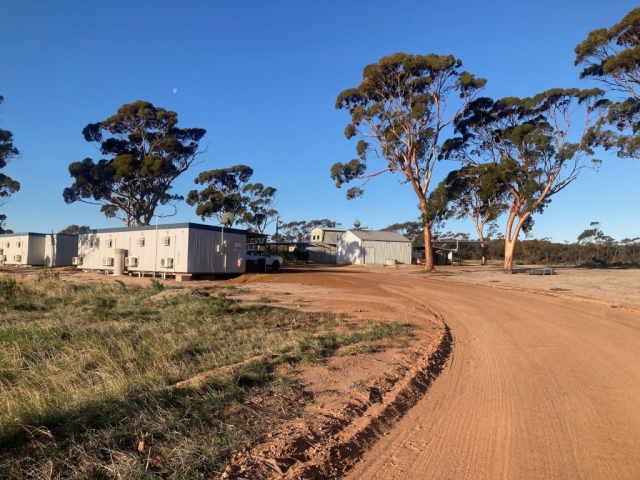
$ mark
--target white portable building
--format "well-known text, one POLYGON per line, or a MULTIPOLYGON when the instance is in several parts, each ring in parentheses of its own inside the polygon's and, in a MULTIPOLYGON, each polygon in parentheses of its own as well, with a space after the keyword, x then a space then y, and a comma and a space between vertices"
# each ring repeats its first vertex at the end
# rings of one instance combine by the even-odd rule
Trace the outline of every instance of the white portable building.
POLYGON ((78 242, 78 235, 66 234, 48 234, 28 232, 0 235, 0 260, 6 265, 63 266, 72 265, 72 259, 77 256, 78 242))
POLYGON ((337 264, 378 264, 383 265, 391 263, 411 264, 411 241, 400 234, 393 232, 362 230, 347 230, 337 241, 337 264))
POLYGON ((175 274, 245 273, 246 240, 247 232, 243 230, 191 223, 177 223, 164 225, 121 228, 113 228, 93 230, 86 234, 80 234, 78 241, 78 256, 75 262, 80 268, 111 271, 117 271, 122 268, 129 272, 155 272, 175 274), (124 265, 118 265, 118 258, 124 259, 124 265))

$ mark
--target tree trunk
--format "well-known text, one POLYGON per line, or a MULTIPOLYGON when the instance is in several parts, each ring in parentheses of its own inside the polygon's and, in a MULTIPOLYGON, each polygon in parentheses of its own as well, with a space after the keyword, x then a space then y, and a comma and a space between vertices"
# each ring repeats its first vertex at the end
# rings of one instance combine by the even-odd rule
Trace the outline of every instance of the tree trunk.
POLYGON ((486 265, 486 257, 487 247, 484 241, 481 241, 481 265, 484 266, 486 265))
POLYGON ((425 262, 425 266, 424 270, 429 272, 434 270, 433 251, 431 240, 430 222, 425 222, 424 227, 424 240, 425 262))
POLYGON ((516 245, 517 235, 510 239, 505 239, 505 252, 504 265, 503 269, 505 273, 511 271, 513 267, 514 254, 516 245))

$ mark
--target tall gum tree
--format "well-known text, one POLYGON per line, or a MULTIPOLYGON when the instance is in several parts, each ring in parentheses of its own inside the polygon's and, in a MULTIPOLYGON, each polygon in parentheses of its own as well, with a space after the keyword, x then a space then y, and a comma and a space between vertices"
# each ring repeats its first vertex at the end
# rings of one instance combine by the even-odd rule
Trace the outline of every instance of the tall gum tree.
POLYGON ((102 206, 101 211, 109 218, 117 218, 123 221, 127 227, 132 226, 149 225, 159 205, 174 205, 184 197, 169 193, 176 178, 191 167, 200 153, 205 153, 198 150, 200 141, 207 131, 199 128, 178 128, 178 114, 153 105, 145 101, 137 101, 120 107, 115 115, 101 122, 87 125, 82 132, 85 140, 99 146, 101 154, 110 157, 96 162, 90 158, 69 164, 69 172, 74 181, 72 186, 64 189, 63 198, 69 204, 78 201, 102 206))
POLYGON ((336 108, 347 110, 351 116, 351 122, 344 131, 346 138, 360 137, 356 149, 358 157, 346 163, 335 163, 331 169, 331 177, 339 188, 343 185, 356 180, 361 180, 360 184, 347 190, 347 198, 351 199, 362 196, 364 186, 372 178, 387 172, 401 174, 403 182, 409 183, 418 198, 424 231, 425 253, 425 270, 433 271, 433 255, 431 241, 431 226, 434 214, 429 203, 429 189, 434 167, 439 155, 443 131, 454 122, 485 85, 487 81, 462 70, 462 62, 453 56, 440 56, 435 54, 419 55, 398 53, 382 58, 379 62, 365 67, 362 79, 358 87, 345 90, 337 97, 336 108), (381 160, 382 166, 378 171, 367 172, 367 160, 372 157, 381 160), (454 101, 454 93, 459 97, 459 101, 454 101))
POLYGON ((576 58, 575 65, 584 67, 579 77, 586 79, 594 79, 613 92, 626 98, 611 104, 607 113, 593 130, 593 143, 609 149, 614 149, 621 158, 640 158, 640 84, 640 8, 635 8, 624 17, 621 22, 608 29, 602 28, 590 32, 585 40, 575 47, 576 58), (614 126, 615 131, 605 129, 606 125, 614 126))
POLYGON ((608 104, 603 98, 604 92, 598 89, 581 90, 577 89, 551 89, 534 97, 521 99, 512 97, 494 101, 489 98, 480 98, 470 103, 464 114, 455 121, 455 131, 461 135, 445 141, 442 151, 442 157, 461 161, 469 165, 492 164, 490 186, 502 192, 507 218, 505 236, 504 271, 510 271, 513 267, 514 253, 518 235, 531 222, 533 213, 541 213, 553 196, 577 179, 584 168, 598 165, 600 161, 593 159, 591 164, 587 159, 594 154, 589 146, 591 125, 602 115, 608 104), (582 121, 580 134, 572 133, 578 142, 570 142, 571 119, 579 113, 582 121))
MULTIPOLYGON (((0 169, 4 168, 9 164, 11 160, 19 156, 19 151, 13 144, 13 135, 9 130, 0 129, 0 169)), ((8 176, 0 172, 0 206, 4 205, 14 193, 18 192, 20 188, 20 183, 8 176)), ((7 217, 3 215, 2 221, 2 225, 0 225, 0 230, 4 230, 2 226, 7 217)), ((0 95, 0 104, 3 104, 4 98, 0 95)))
POLYGON ((496 178, 499 172, 494 163, 479 165, 466 165, 449 173, 445 179, 440 182, 434 191, 432 196, 439 199, 442 206, 437 215, 443 219, 469 219, 473 222, 481 248, 481 264, 486 266, 485 226, 495 226, 494 223, 505 210, 504 199, 504 184, 496 178))

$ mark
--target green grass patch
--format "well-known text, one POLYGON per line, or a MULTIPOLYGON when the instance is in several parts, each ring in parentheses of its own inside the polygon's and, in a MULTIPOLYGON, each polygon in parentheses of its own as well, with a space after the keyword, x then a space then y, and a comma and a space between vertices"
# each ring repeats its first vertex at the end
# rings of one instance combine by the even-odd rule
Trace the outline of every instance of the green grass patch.
POLYGON ((17 281, 11 277, 0 278, 0 478, 34 478, 33 471, 44 478, 177 478, 199 478, 219 472, 232 452, 260 437, 278 422, 299 415, 305 400, 299 384, 273 373, 272 362, 252 358, 277 358, 288 361, 321 361, 345 346, 357 347, 363 353, 385 347, 383 342, 411 334, 406 326, 371 322, 364 325, 348 324, 344 318, 331 314, 297 312, 262 303, 245 305, 230 296, 239 291, 216 288, 171 289, 152 282, 147 289, 119 282, 111 285, 75 284, 50 275, 17 281), (204 372, 213 372, 199 387, 175 388, 175 384, 204 372))

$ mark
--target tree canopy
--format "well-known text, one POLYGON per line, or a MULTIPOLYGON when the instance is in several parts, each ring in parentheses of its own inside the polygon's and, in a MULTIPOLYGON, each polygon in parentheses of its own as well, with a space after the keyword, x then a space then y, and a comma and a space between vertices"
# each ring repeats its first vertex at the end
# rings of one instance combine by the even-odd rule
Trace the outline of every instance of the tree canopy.
POLYGON ((574 63, 583 67, 580 77, 597 80, 611 90, 625 96, 622 100, 611 104, 607 114, 592 131, 592 144, 603 146, 607 149, 614 149, 621 158, 640 158, 640 88, 640 8, 635 8, 624 17, 622 21, 608 29, 602 28, 590 32, 585 40, 575 47, 576 58, 574 63), (605 124, 613 126, 615 131, 604 129, 605 124))
POLYGON ((85 234, 90 233, 91 229, 89 226, 85 225, 80 226, 73 224, 71 225, 70 225, 64 229, 58 232, 60 234, 85 234))
POLYGON ((275 239, 279 241, 296 242, 306 242, 310 240, 310 232, 315 228, 335 228, 340 226, 340 223, 327 219, 314 219, 316 220, 304 221, 293 221, 281 224, 278 227, 278 237, 275 239))
MULTIPOLYGON (((19 151, 13 144, 13 135, 9 130, 0 129, 0 169, 4 168, 9 164, 11 160, 19 156, 19 151)), ((12 194, 16 193, 20 188, 20 183, 14 180, 10 177, 0 172, 0 206, 4 205, 8 200, 12 194)), ((4 98, 0 95, 0 104, 3 104, 4 98)))
POLYGON ((453 56, 427 55, 412 55, 404 53, 398 53, 382 58, 379 62, 365 67, 362 79, 357 87, 345 90, 337 96, 336 108, 348 110, 352 120, 347 126, 344 133, 347 138, 360 137, 356 147, 357 158, 345 163, 335 163, 331 169, 331 176, 338 188, 357 179, 362 182, 346 191, 349 199, 363 196, 363 188, 370 179, 387 172, 401 174, 401 182, 410 184, 418 199, 424 225, 425 241, 426 269, 431 270, 433 266, 430 231, 433 214, 429 206, 428 192, 434 166, 439 154, 443 131, 459 117, 466 106, 484 86, 487 81, 462 70, 462 62, 453 56), (367 171, 367 161, 372 157, 382 160, 382 167, 372 172, 367 171), (455 92, 461 100, 454 105, 452 96, 455 92))
POLYGON ((518 98, 510 97, 495 101, 489 98, 480 98, 469 104, 463 116, 455 121, 455 130, 461 135, 448 140, 443 147, 442 157, 461 161, 469 165, 484 169, 480 176, 482 186, 500 192, 499 203, 508 213, 505 235, 505 270, 511 270, 513 263, 513 253, 519 232, 529 224, 534 213, 541 213, 553 196, 577 179, 581 171, 590 164, 585 161, 594 153, 589 146, 589 127, 601 114, 608 103, 603 98, 604 92, 598 89, 581 90, 577 89, 550 89, 531 98, 518 98), (584 116, 583 129, 578 142, 569 142, 571 118, 580 108, 584 116))
POLYGON ((101 154, 108 157, 95 161, 90 158, 69 164, 69 172, 74 181, 72 186, 64 189, 63 196, 66 204, 78 201, 101 205, 101 210, 108 218, 119 218, 128 226, 149 225, 159 205, 175 205, 177 201, 183 200, 182 196, 171 193, 172 185, 176 178, 190 168, 200 153, 198 144, 207 131, 200 128, 178 128, 178 114, 141 100, 121 106, 115 115, 103 121, 87 125, 82 132, 85 140, 99 146, 101 154))
POLYGON ((233 212, 236 216, 236 222, 245 226, 248 230, 263 233, 268 225, 272 224, 278 213, 275 207, 277 190, 272 187, 266 187, 260 183, 248 183, 254 172, 251 167, 244 165, 238 165, 230 167, 203 172, 193 181, 197 184, 205 186, 202 190, 191 190, 187 197, 187 204, 196 207, 196 212, 203 220, 207 218, 216 218, 219 222, 224 212, 233 212))

